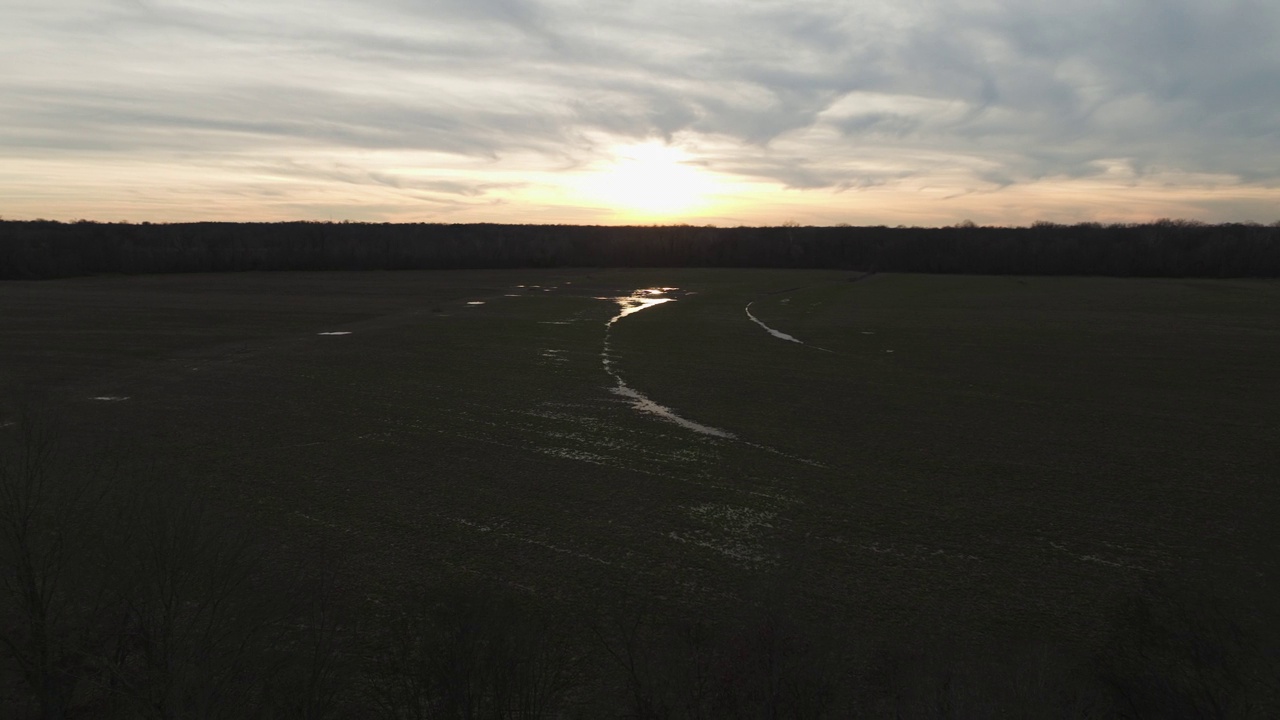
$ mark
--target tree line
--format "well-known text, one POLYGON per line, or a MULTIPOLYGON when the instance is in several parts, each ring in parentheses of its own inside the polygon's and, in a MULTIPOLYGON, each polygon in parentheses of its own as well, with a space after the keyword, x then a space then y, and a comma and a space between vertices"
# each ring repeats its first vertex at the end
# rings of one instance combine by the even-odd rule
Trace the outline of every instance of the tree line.
POLYGON ((1280 221, 1269 226, 1252 223, 1208 224, 1177 219, 1141 224, 1059 224, 1039 222, 1027 227, 986 227, 967 222, 952 227, 782 227, 505 225, 495 224, 392 224, 333 222, 135 224, 37 221, 0 221, 0 279, 39 279, 115 273, 130 274, 182 272, 587 267, 713 267, 808 268, 931 273, 1177 277, 1280 277, 1280 221))

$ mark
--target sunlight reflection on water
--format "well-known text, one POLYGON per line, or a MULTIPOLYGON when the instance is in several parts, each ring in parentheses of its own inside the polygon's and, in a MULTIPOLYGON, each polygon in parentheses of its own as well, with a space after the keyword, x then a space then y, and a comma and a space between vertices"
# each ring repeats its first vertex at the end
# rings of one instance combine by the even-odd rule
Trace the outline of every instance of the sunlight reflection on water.
POLYGON ((621 312, 609 320, 607 325, 611 325, 622 318, 653 306, 673 301, 674 298, 653 297, 679 289, 672 287, 638 289, 629 296, 618 297, 613 299, 621 308, 621 312))
POLYGON ((614 300, 622 307, 621 312, 609 320, 607 325, 611 325, 622 318, 653 306, 673 301, 673 298, 647 298, 625 297, 614 300))
POLYGON ((602 365, 607 373, 615 380, 616 384, 610 391, 629 400, 633 408, 639 411, 656 416, 685 428, 696 432, 721 438, 732 439, 735 435, 727 431, 695 422, 679 416, 671 409, 657 403, 642 393, 626 384, 613 368, 613 361, 610 357, 610 331, 615 323, 627 316, 648 308, 674 301, 674 298, 656 297, 679 289, 674 287, 638 289, 629 296, 611 298, 620 306, 620 312, 606 323, 606 332, 601 354, 602 365))

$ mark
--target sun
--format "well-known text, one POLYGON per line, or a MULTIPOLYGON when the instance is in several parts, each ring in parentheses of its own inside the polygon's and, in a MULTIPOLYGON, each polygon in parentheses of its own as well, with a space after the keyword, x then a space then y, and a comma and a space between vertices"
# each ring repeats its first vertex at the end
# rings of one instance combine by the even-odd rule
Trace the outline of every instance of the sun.
POLYGON ((705 207, 716 183, 710 175, 696 166, 683 150, 656 142, 614 148, 611 161, 584 177, 580 192, 596 202, 607 205, 621 216, 632 220, 660 220, 693 213, 705 207))

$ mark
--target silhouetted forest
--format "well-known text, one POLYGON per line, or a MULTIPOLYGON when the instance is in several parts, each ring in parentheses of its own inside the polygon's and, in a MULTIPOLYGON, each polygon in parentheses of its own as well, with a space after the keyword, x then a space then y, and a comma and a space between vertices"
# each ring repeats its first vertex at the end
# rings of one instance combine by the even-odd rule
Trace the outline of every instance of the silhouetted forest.
POLYGON ((1177 277, 1280 277, 1280 224, 1205 224, 1192 221, 1164 220, 1146 224, 1057 224, 1040 222, 1028 227, 981 227, 968 223, 943 228, 893 227, 705 227, 684 225, 636 227, 470 224, 394 224, 301 222, 265 223, 120 224, 37 220, 0 222, 0 279, 36 279, 114 273, 211 272, 265 270, 330 270, 590 267, 776 267, 936 273, 1177 277))

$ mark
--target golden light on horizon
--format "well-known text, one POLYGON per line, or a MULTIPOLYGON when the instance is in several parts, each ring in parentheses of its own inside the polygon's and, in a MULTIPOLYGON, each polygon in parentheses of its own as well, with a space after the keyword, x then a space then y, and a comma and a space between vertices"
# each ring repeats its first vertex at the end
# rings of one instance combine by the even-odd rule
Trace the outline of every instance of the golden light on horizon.
POLYGON ((601 167, 580 176, 574 184, 574 192, 594 204, 603 205, 614 211, 619 219, 630 221, 663 221, 696 214, 707 209, 719 188, 717 177, 693 164, 688 153, 678 148, 653 141, 647 143, 615 147, 611 154, 613 158, 601 167))

